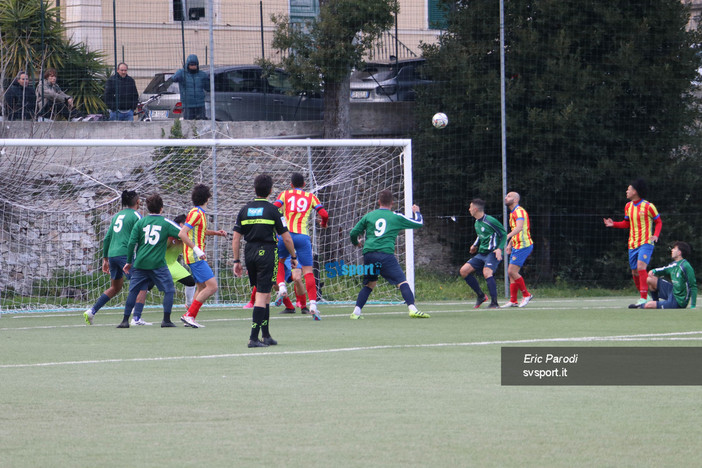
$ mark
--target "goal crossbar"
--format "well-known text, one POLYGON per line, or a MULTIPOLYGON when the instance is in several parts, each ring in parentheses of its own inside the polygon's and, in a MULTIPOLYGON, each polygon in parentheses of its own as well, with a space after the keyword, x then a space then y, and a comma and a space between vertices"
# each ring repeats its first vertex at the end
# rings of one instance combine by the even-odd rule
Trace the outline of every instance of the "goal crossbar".
POLYGON ((275 146, 290 147, 294 146, 329 147, 361 147, 365 146, 400 147, 406 147, 411 145, 410 139, 312 139, 167 139, 80 139, 0 139, 0 147, 121 147, 136 147, 140 146, 153 147, 165 146, 176 147, 230 147, 253 146, 275 146))

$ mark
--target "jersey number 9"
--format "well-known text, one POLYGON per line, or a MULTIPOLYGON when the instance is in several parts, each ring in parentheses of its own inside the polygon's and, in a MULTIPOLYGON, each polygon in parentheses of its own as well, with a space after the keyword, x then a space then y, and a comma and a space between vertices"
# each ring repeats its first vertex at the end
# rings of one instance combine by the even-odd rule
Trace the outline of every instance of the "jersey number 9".
POLYGON ((376 237, 381 237, 384 233, 385 232, 387 223, 386 220, 381 218, 376 221, 375 226, 375 231, 374 233, 376 237))

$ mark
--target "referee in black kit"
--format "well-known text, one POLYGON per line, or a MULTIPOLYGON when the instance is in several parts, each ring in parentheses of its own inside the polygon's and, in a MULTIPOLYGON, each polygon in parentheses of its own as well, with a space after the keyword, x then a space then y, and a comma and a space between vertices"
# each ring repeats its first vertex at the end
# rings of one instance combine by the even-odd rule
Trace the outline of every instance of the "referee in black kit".
POLYGON ((269 323, 270 311, 269 306, 271 289, 276 280, 278 263, 277 235, 281 236, 291 257, 292 269, 298 265, 292 238, 287 228, 285 219, 276 206, 266 200, 271 193, 273 184, 272 178, 266 174, 260 174, 254 179, 255 199, 244 206, 238 214, 234 228, 232 244, 234 263, 233 271, 235 276, 241 276, 243 270, 240 259, 240 245, 242 235, 246 242, 245 249, 245 260, 251 286, 256 286, 256 293, 253 311, 251 335, 248 344, 248 348, 265 347, 278 344, 272 337, 269 331, 269 323), (262 335, 262 341, 258 337, 260 328, 262 335))

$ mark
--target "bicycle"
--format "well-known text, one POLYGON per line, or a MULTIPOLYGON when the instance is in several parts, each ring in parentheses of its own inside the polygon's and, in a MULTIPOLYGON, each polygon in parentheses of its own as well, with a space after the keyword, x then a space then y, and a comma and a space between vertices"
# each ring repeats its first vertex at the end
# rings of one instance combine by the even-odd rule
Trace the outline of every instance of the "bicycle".
POLYGON ((159 93, 154 95, 153 95, 146 100, 137 103, 137 110, 135 113, 138 121, 143 121, 148 122, 152 121, 148 107, 150 103, 156 102, 158 103, 163 93, 159 93))

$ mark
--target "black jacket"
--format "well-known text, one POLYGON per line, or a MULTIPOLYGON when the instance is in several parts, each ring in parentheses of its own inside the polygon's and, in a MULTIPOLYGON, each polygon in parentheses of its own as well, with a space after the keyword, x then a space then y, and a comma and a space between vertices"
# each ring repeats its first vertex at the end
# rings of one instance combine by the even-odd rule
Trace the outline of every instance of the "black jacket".
POLYGON ((31 120, 34 118, 36 103, 36 96, 34 87, 30 85, 24 87, 15 80, 8 89, 5 94, 4 103, 5 101, 5 113, 7 120, 31 120))
POLYGON ((138 101, 138 94, 134 79, 127 75, 123 78, 116 74, 108 79, 105 89, 104 101, 108 108, 113 111, 121 110, 123 111, 136 109, 138 101))

